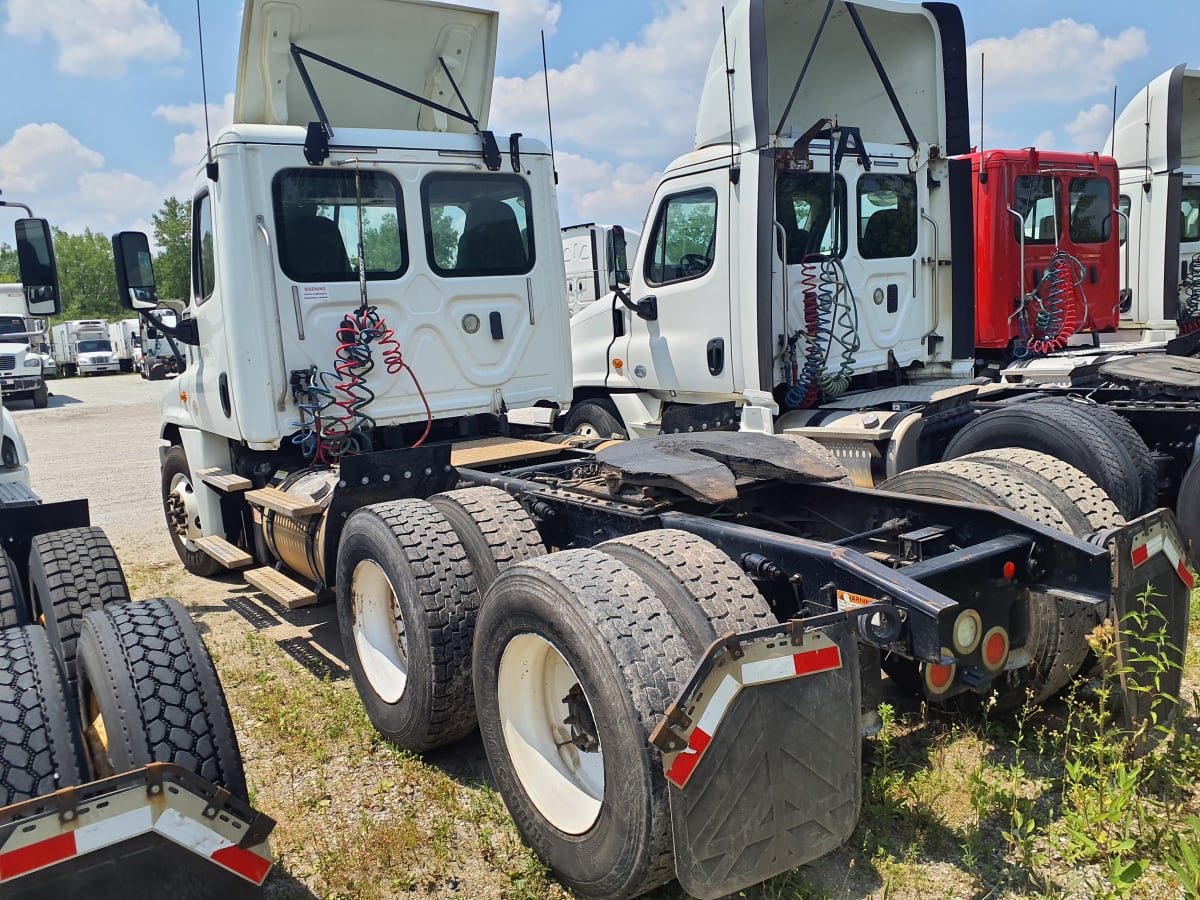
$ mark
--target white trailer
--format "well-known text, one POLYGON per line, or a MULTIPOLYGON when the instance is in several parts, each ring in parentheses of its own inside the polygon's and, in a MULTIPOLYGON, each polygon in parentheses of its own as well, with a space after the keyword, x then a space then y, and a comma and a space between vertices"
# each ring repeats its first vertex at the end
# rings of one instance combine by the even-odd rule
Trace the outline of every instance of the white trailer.
POLYGON ((140 322, 138 318, 127 318, 118 321, 109 323, 109 339, 114 354, 119 363, 121 372, 130 372, 141 359, 141 341, 140 322))
POLYGON ((42 334, 26 311, 22 286, 18 284, 0 284, 0 387, 3 391, 5 402, 29 399, 35 408, 45 408, 48 404, 47 374, 39 351, 42 334))
POLYGON ((51 333, 53 354, 63 377, 120 372, 121 365, 113 349, 107 321, 94 320, 72 320, 53 326, 51 333))
POLYGON ((606 225, 590 223, 562 228, 563 250, 568 308, 572 316, 591 303, 603 297, 610 297, 612 284, 629 285, 628 260, 635 255, 640 234, 618 225, 606 225))

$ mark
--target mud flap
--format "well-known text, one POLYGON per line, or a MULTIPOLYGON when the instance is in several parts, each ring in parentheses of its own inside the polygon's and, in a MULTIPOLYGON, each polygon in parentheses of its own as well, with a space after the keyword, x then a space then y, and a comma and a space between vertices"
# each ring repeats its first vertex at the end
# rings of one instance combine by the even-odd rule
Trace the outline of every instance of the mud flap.
POLYGON ((729 647, 714 645, 653 740, 663 753, 670 791, 677 879, 688 892, 699 898, 718 898, 816 859, 846 842, 856 826, 861 806, 861 734, 858 647, 853 627, 844 619, 828 627, 758 640, 744 634, 729 647))
POLYGON ((1112 623, 1117 626, 1116 655, 1125 726, 1130 728, 1167 723, 1178 708, 1188 631, 1190 600, 1194 582, 1182 539, 1171 512, 1159 510, 1138 519, 1110 536, 1106 542, 1112 558, 1113 580, 1112 623))

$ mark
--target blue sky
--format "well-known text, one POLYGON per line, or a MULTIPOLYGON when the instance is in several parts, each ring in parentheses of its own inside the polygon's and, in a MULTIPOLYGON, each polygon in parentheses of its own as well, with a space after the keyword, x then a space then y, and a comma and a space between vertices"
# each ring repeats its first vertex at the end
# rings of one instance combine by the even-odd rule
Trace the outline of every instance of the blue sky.
MULTIPOLYGON (((67 230, 144 228, 166 195, 186 196, 204 145, 195 0, 0 0, 0 57, 4 102, 0 109, 0 189, 5 199, 22 200, 67 230)), ((640 226, 657 176, 672 158, 689 150, 701 79, 720 26, 721 0, 479 0, 501 11, 501 38, 491 126, 546 137, 539 30, 546 30, 560 173, 561 221, 611 221, 640 226)), ((1121 106, 1156 74, 1187 60, 1196 0, 1154 0, 1153 4, 1053 0, 963 0, 962 7, 972 53, 972 111, 978 116, 977 53, 987 53, 986 140, 988 146, 1098 149, 1110 127, 1113 84, 1121 106)), ((230 117, 242 0, 202 0, 209 98, 214 127, 230 117)), ((0 240, 10 240, 11 226, 0 222, 0 240)))

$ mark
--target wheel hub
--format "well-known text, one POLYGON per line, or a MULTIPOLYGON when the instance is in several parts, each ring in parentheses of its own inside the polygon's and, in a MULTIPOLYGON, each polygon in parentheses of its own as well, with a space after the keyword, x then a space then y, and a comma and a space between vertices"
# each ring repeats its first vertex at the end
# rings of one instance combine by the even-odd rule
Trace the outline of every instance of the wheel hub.
POLYGON ((181 537, 187 537, 187 510, 182 498, 174 491, 167 499, 167 514, 168 522, 173 531, 181 537))
POLYGON ((592 712, 580 684, 576 682, 562 701, 567 707, 568 715, 562 722, 571 729, 570 743, 586 754, 600 751, 600 742, 592 712))

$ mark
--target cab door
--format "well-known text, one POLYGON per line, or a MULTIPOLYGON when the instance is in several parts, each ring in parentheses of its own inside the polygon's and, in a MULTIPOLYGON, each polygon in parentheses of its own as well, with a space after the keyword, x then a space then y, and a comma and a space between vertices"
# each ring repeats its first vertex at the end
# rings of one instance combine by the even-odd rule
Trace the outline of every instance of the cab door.
POLYGON ((731 330, 729 227, 730 182, 727 169, 723 168, 667 180, 658 186, 648 239, 639 248, 639 266, 633 274, 632 299, 646 311, 642 316, 626 310, 623 317, 627 334, 625 374, 638 387, 651 391, 696 394, 731 394, 734 389, 731 330))

